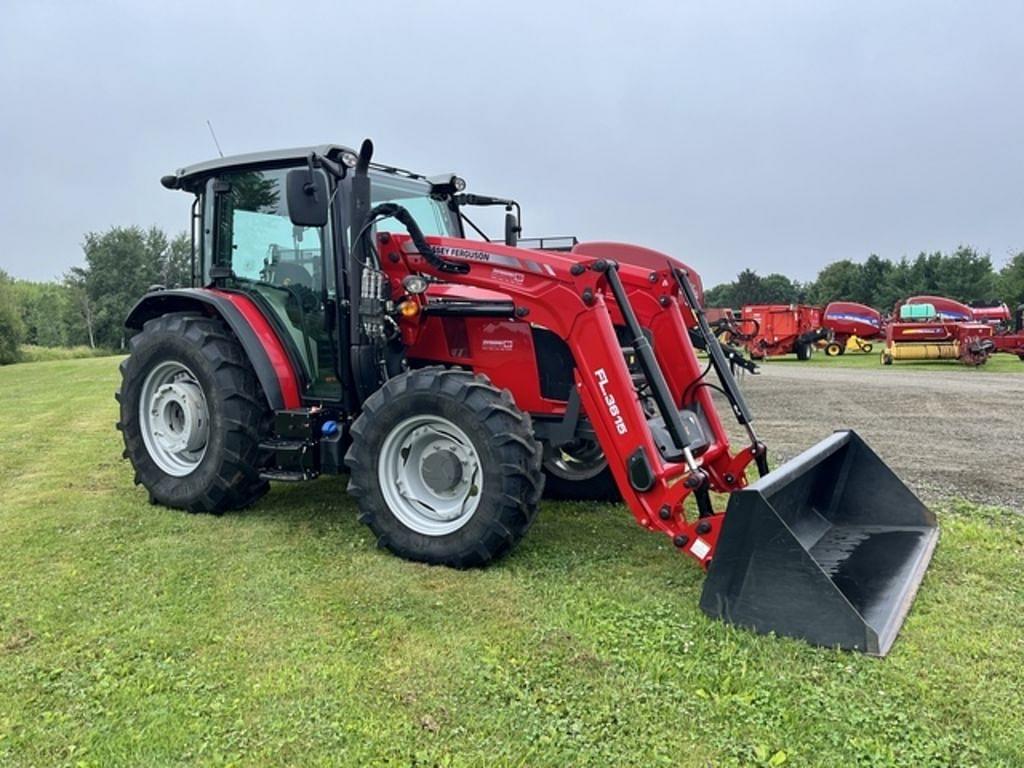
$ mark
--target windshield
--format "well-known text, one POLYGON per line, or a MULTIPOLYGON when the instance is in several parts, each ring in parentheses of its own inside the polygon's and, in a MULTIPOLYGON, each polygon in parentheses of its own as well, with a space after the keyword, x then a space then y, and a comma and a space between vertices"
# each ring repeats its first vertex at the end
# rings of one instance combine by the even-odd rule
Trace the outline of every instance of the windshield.
MULTIPOLYGON (((448 208, 446 203, 430 197, 430 184, 424 180, 414 179, 380 171, 370 171, 372 205, 390 202, 400 204, 408 210, 426 236, 460 237, 461 233, 455 216, 448 208)), ((376 227, 378 232, 384 231, 404 234, 406 229, 394 218, 388 218, 377 222, 376 227)))

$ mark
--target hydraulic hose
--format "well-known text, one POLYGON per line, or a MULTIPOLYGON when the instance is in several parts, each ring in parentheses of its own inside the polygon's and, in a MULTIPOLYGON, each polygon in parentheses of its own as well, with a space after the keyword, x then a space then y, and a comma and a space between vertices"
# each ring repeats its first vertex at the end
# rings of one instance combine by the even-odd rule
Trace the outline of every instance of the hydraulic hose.
POLYGON ((426 241, 422 231, 413 217, 406 208, 396 203, 381 203, 370 210, 367 218, 368 222, 378 218, 394 218, 404 226, 417 249, 430 265, 441 271, 449 273, 464 274, 469 271, 469 265, 462 262, 450 261, 437 255, 434 250, 426 241))

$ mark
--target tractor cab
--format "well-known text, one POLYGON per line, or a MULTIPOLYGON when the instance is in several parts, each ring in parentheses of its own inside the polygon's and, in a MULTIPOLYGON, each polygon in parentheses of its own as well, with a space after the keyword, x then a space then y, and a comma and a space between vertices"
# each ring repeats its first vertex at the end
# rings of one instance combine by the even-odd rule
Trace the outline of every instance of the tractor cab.
MULTIPOLYGON (((358 294, 348 295, 352 288, 352 243, 357 235, 353 223, 355 196, 352 185, 357 154, 341 146, 329 145, 227 157, 187 167, 161 180, 166 187, 194 193, 192 286, 241 293, 253 301, 282 340, 286 353, 298 372, 302 400, 337 403, 346 399, 347 362, 342 353, 350 337, 349 309, 360 300, 358 294), (310 201, 301 186, 306 185, 323 199, 310 201), (299 224, 293 220, 298 208, 307 218, 299 224), (312 220, 310 202, 321 209, 312 220)), ((416 173, 381 164, 367 168, 371 206, 394 202, 408 211, 426 236, 463 237, 463 225, 456 204, 450 200, 465 183, 453 176, 430 179, 416 173)), ((371 241, 383 232, 405 232, 402 224, 392 218, 375 221, 367 234, 371 241)))

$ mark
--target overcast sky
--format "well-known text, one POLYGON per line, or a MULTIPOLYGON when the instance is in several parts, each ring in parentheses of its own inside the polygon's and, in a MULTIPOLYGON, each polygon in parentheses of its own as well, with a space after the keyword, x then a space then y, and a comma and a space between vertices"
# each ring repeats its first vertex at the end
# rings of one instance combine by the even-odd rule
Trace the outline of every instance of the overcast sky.
POLYGON ((564 235, 635 242, 668 252, 695 266, 709 284, 729 279, 744 266, 810 280, 827 261, 878 254, 893 258, 970 243, 1004 264, 1009 251, 1024 249, 1024 2, 829 3, 467 2, 202 2, 59 3, 4 0, 0 25, 0 143, 5 181, 0 189, 0 268, 22 278, 50 279, 81 261, 82 234, 116 225, 157 225, 173 233, 185 229, 190 198, 161 188, 160 175, 216 154, 205 120, 211 120, 226 154, 327 142, 355 145, 366 135, 375 139, 378 160, 428 173, 457 170, 476 192, 514 196, 523 203, 526 236, 564 235))

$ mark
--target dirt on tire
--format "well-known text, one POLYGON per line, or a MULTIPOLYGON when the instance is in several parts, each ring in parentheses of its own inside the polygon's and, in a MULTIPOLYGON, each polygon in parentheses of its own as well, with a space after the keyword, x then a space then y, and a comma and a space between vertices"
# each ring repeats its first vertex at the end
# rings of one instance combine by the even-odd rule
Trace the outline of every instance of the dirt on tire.
POLYGON ((794 364, 767 363, 759 376, 744 376, 740 384, 754 412, 754 425, 776 463, 791 458, 837 429, 850 428, 857 432, 923 500, 936 501, 957 498, 1024 511, 1024 459, 1020 405, 1024 400, 1024 376, 971 370, 936 370, 932 367, 862 369, 794 364))

